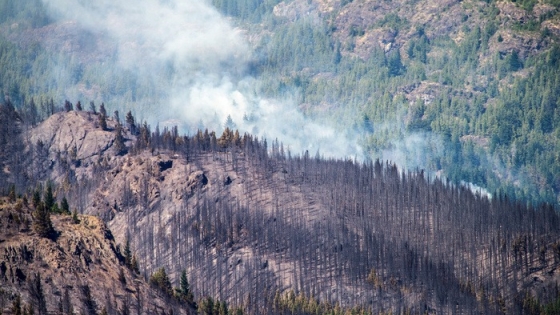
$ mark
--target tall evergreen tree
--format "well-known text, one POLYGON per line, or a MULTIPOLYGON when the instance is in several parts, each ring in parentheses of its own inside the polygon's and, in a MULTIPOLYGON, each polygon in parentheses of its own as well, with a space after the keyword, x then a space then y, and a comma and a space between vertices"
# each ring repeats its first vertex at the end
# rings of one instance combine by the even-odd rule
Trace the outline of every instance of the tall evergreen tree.
POLYGON ((72 213, 72 223, 74 224, 78 224, 80 221, 77 214, 77 210, 74 210, 72 213))
POLYGON ((70 215, 70 211, 68 201, 64 196, 62 200, 61 203, 61 209, 62 213, 70 215))
POLYGON ((44 205, 47 211, 52 211, 53 207, 55 203, 55 200, 52 188, 52 184, 49 183, 47 186, 44 197, 44 205))
POLYGON ((138 274, 140 273, 138 261, 136 255, 133 255, 132 258, 131 265, 131 269, 134 273, 138 274))
POLYGON ((38 206, 41 202, 41 195, 39 189, 35 189, 33 193, 32 199, 32 203, 34 208, 37 208, 38 206))
POLYGON ((100 113, 98 117, 98 119, 99 127, 104 131, 108 129, 106 117, 104 114, 100 113))
POLYGON ((126 146, 124 142, 124 137, 122 131, 122 127, 118 122, 116 129, 116 134, 114 142, 115 150, 116 154, 119 155, 125 154, 127 150, 126 146))
POLYGON ((180 285, 178 289, 177 290, 178 296, 180 300, 187 302, 191 304, 194 302, 194 298, 192 293, 190 289, 190 285, 188 281, 186 270, 181 271, 180 281, 180 285))
POLYGON ((52 237, 55 232, 50 218, 50 211, 47 210, 44 203, 40 202, 33 214, 34 221, 33 222, 33 229, 39 236, 48 238, 52 237))
POLYGON ((94 114, 96 114, 97 113, 95 104, 92 100, 90 103, 90 111, 94 114))
POLYGON ((73 110, 73 106, 72 103, 67 100, 65 100, 64 107, 65 111, 68 112, 73 110))
POLYGON ((131 133, 131 134, 135 135, 136 133, 136 129, 135 120, 131 112, 132 111, 128 111, 125 118, 126 122, 131 133))
POLYGON ((130 246, 130 242, 128 238, 127 239, 125 244, 124 253, 125 265, 130 269, 131 269, 132 263, 132 258, 130 246))
POLYGON ((104 116, 107 117, 107 113, 104 103, 102 103, 99 108, 99 113, 104 116))

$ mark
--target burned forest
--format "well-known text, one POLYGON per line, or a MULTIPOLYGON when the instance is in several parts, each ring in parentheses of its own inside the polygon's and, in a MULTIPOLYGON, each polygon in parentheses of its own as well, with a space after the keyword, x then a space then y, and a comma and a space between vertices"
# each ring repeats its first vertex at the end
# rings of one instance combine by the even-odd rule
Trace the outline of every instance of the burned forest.
POLYGON ((123 123, 116 117, 106 117, 105 129, 99 123, 100 113, 81 111, 57 112, 39 125, 26 127, 19 121, 15 127, 21 136, 15 137, 26 171, 10 172, 10 161, 5 161, 4 188, 12 187, 21 195, 30 194, 40 183, 52 185, 58 202, 65 198, 70 209, 101 218, 121 245, 126 243, 138 264, 138 273, 146 280, 163 266, 173 286, 178 287, 182 270, 186 272, 195 300, 206 306, 209 298, 243 309, 246 314, 306 314, 344 309, 370 314, 384 313, 517 314, 551 310, 557 305, 560 256, 560 223, 557 210, 548 204, 530 205, 498 193, 490 196, 427 174, 421 170, 404 170, 389 161, 358 161, 351 159, 332 159, 291 152, 279 142, 261 139, 226 128, 221 135, 205 130, 192 135, 180 135, 177 128, 155 128, 135 122, 131 115, 123 123))

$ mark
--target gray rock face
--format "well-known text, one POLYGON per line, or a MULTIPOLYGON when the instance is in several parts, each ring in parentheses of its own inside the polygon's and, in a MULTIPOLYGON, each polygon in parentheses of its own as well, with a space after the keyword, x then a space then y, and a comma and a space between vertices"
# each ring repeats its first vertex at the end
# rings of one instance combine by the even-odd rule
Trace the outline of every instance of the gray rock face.
POLYGON ((70 155, 73 159, 86 162, 97 156, 101 155, 105 152, 112 146, 115 136, 112 132, 103 130, 96 128, 95 123, 98 119, 97 115, 87 112, 78 112, 74 111, 69 113, 58 113, 52 116, 34 130, 31 134, 30 143, 35 144, 40 141, 49 149, 49 157, 54 157, 59 153, 65 153, 70 155))

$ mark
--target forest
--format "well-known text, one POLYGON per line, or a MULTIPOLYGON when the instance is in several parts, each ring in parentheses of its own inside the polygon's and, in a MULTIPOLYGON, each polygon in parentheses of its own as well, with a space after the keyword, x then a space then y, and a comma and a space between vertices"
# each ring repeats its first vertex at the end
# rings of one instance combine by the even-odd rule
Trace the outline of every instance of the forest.
MULTIPOLYGON (((296 16, 291 19, 275 13, 278 1, 240 1, 213 1, 214 5, 236 25, 258 39, 253 41, 254 53, 248 69, 249 74, 259 79, 257 92, 267 97, 280 98, 293 94, 308 116, 334 126, 341 133, 353 131, 370 159, 390 159, 408 169, 422 168, 431 174, 441 174, 456 184, 467 182, 485 188, 491 193, 506 193, 517 200, 557 202, 560 189, 559 148, 558 72, 558 35, 552 29, 558 14, 558 4, 553 1, 533 1, 515 2, 512 8, 495 1, 473 1, 450 4, 460 12, 448 12, 449 17, 462 20, 447 32, 436 31, 444 23, 445 11, 440 21, 417 21, 411 12, 420 1, 408 2, 398 15, 395 2, 382 9, 390 13, 381 18, 376 14, 367 22, 342 21, 339 12, 353 12, 353 2, 336 2, 329 14, 319 12, 309 17, 296 16), (384 45, 391 44, 390 48, 374 45, 365 50, 355 45, 382 31, 384 45), (506 8, 524 16, 520 21, 506 18, 506 8)), ((96 41, 95 35, 61 27, 53 32, 63 32, 50 42, 35 38, 33 30, 50 29, 55 23, 40 0, 13 1, 4 0, 0 11, 2 26, 0 41, 1 78, 0 88, 16 107, 28 106, 45 115, 44 103, 51 99, 82 99, 107 102, 109 106, 135 112, 146 118, 157 103, 165 102, 169 95, 164 84, 174 69, 161 69, 150 77, 116 66, 118 57, 107 42, 102 53, 92 47, 87 53, 80 50, 96 41), (59 36, 78 36, 69 43, 78 47, 55 52, 59 36)), ((193 134, 201 125, 191 126, 180 129, 193 134)), ((211 127, 221 133, 222 126, 214 122, 211 127)), ((311 9, 318 10, 312 1, 311 9)))
MULTIPOLYGON (((218 66, 221 80, 251 85, 248 91, 239 87, 224 101, 238 109, 236 95, 246 93, 256 107, 264 99, 291 99, 307 119, 357 139, 364 156, 323 156, 320 150, 295 151, 282 139, 266 138, 266 130, 236 128, 259 117, 248 111, 237 122, 217 108, 211 121, 183 122, 171 86, 182 79, 197 87, 198 67, 185 79, 181 62, 165 58, 139 72, 122 66, 121 46, 75 20, 60 20, 41 0, 0 0, 0 160, 1 224, 19 222, 12 232, 57 241, 47 219, 79 221, 78 215, 94 215, 105 223, 125 250, 116 252, 118 268, 128 270, 118 281, 148 283, 152 289, 126 291, 140 301, 142 291, 168 299, 177 313, 233 314, 558 314, 560 307, 557 270, 560 263, 560 106, 560 52, 558 26, 560 3, 553 0, 493 1, 449 1, 433 9, 429 0, 367 2, 362 0, 342 1, 213 0, 212 4, 250 45, 250 59, 240 66, 233 62, 218 66), (14 203, 35 197, 50 195, 47 208, 35 204, 6 211, 14 203), (166 123, 157 120, 168 107, 176 111, 166 123)), ((97 300, 90 313, 126 314, 133 310, 142 313, 141 306, 102 307, 104 297, 83 298, 95 293, 75 291, 76 303, 97 300)), ((0 291, 3 311, 20 314, 4 302, 40 307, 32 298, 19 302, 14 292, 0 291)), ((23 294, 42 280, 29 276, 30 285, 17 287, 23 294)), ((0 269, 5 286, 17 282, 0 269)), ((62 297, 60 292, 46 299, 51 306, 62 297)))
MULTIPOLYGON (((411 14, 422 2, 410 1, 396 14, 397 3, 387 4, 387 15, 370 17, 371 21, 361 22, 341 20, 340 12, 352 12, 353 2, 336 2, 329 14, 319 12, 309 17, 299 16, 288 18, 277 13, 278 1, 213 1, 214 5, 236 25, 255 37, 253 60, 249 62, 248 74, 259 79, 257 92, 271 98, 294 97, 307 116, 334 126, 341 133, 354 132, 369 159, 390 159, 409 169, 421 168, 432 174, 440 174, 456 183, 468 182, 484 188, 491 193, 506 193, 516 200, 557 202, 560 189, 559 155, 558 65, 558 35, 551 30, 558 16, 558 4, 553 1, 527 1, 514 3, 515 13, 525 16, 520 20, 510 20, 503 11, 507 2, 475 1, 451 4, 461 12, 442 12, 441 21, 417 21, 411 14), (390 49, 375 44, 365 50, 358 45, 377 32, 385 34, 381 42, 391 44, 390 49), (447 32, 437 31, 447 14, 450 18, 462 20, 447 32)), ((56 28, 53 41, 36 38, 32 30, 51 29, 55 23, 40 0, 13 1, 7 0, 1 2, 0 18, 3 26, 0 36, 1 66, 0 88, 16 107, 31 106, 44 116, 46 112, 40 105, 51 99, 89 99, 147 117, 157 103, 165 102, 169 96, 164 84, 174 70, 162 68, 149 77, 117 66, 118 58, 110 43, 101 42, 105 49, 99 52, 93 47, 81 51, 96 41, 95 35, 62 26, 56 28), (78 36, 70 41, 70 51, 56 49, 62 36, 78 36)), ((193 133, 203 125, 180 127, 184 131, 193 133)), ((221 132, 219 123, 212 122, 212 128, 221 132)), ((296 7, 300 1, 287 2, 296 7)), ((310 9, 318 10, 312 1, 310 9)))
POLYGON ((430 176, 423 171, 406 171, 389 162, 375 161, 360 162, 349 159, 326 159, 316 156, 293 154, 278 141, 269 142, 226 128, 220 136, 206 130, 191 136, 180 135, 175 128, 152 131, 150 125, 137 123, 132 115, 121 123, 114 117, 104 117, 103 110, 95 113, 55 105, 55 114, 38 126, 60 117, 68 119, 77 113, 88 124, 115 138, 113 151, 105 151, 91 161, 62 154, 45 143, 41 147, 26 143, 22 136, 25 123, 12 105, 4 104, 1 117, 18 117, 12 122, 4 121, 3 126, 10 126, 12 137, 3 139, 2 143, 18 160, 5 159, 3 168, 10 170, 20 164, 24 169, 3 175, 3 186, 5 195, 22 195, 31 200, 40 184, 54 179, 52 192, 44 194, 55 214, 62 208, 99 216, 119 235, 125 235, 127 245, 122 263, 137 271, 140 277, 154 282, 156 287, 180 287, 180 278, 187 273, 194 300, 202 308, 215 301, 223 301, 247 314, 341 314, 352 309, 360 314, 397 313, 447 313, 522 314, 553 314, 558 311, 559 299, 556 270, 560 262, 559 217, 557 209, 548 203, 535 206, 513 200, 504 194, 491 198, 476 191, 430 176), (163 184, 175 178, 172 171, 181 172, 180 162, 197 178, 190 186, 177 186, 179 198, 163 184), (175 156, 173 160, 150 163, 166 155, 175 156), (124 151, 119 148, 119 134, 127 143, 124 151), (41 170, 42 158, 55 162, 41 170), (87 177, 76 175, 87 169, 93 170, 87 177), (127 165, 140 172, 127 171, 127 165), (27 149, 40 154, 25 154, 27 149), (115 176, 108 184, 106 176, 115 176), (136 262, 131 262, 131 248, 136 262), (105 127, 98 122, 107 119, 105 127), (56 173, 66 174, 62 180, 56 173))

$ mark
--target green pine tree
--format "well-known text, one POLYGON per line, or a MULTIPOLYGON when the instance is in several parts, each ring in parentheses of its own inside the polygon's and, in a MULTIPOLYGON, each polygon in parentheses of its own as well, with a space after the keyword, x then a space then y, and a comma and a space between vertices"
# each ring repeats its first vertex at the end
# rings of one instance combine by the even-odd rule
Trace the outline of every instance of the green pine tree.
POLYGON ((52 237, 54 233, 54 229, 50 217, 50 213, 45 206, 41 201, 33 214, 34 221, 33 222, 33 229, 39 236, 48 238, 52 237))
POLYGON ((162 267, 156 271, 150 278, 150 284, 152 285, 168 296, 172 296, 173 292, 172 286, 168 276, 167 275, 164 267, 162 267))
POLYGON ((64 196, 61 202, 61 209, 62 213, 70 215, 69 214, 71 213, 69 209, 69 205, 67 200, 64 196))
POLYGON ((175 290, 177 291, 179 300, 184 301, 190 304, 194 304, 194 298, 192 293, 190 289, 190 285, 188 281, 186 269, 181 272, 180 281, 180 286, 175 290))
POLYGON ((44 205, 47 211, 52 211, 53 207, 55 203, 55 199, 53 194, 52 185, 48 183, 44 198, 44 205))
POLYGON ((127 148, 124 142, 124 137, 122 131, 122 126, 118 123, 116 129, 116 134, 114 142, 114 147, 117 155, 121 155, 126 153, 127 149, 127 148))
POLYGON ((132 269, 132 259, 130 247, 130 243, 128 237, 125 244, 124 253, 125 265, 130 269, 132 269))
POLYGON ((41 203, 41 197, 40 193, 38 189, 37 189, 33 191, 32 201, 33 207, 36 208, 38 207, 39 203, 41 203))

